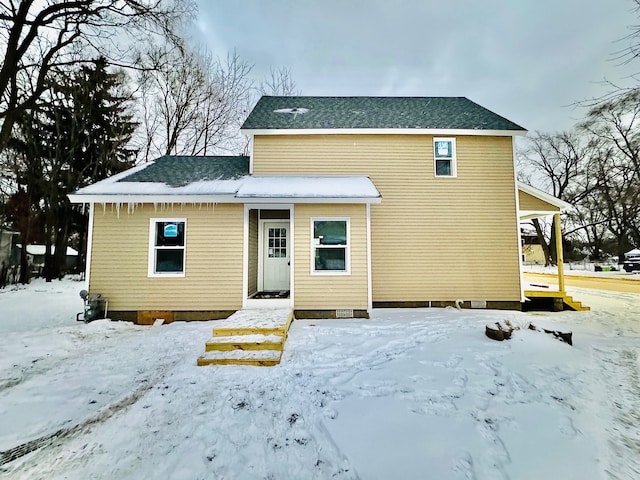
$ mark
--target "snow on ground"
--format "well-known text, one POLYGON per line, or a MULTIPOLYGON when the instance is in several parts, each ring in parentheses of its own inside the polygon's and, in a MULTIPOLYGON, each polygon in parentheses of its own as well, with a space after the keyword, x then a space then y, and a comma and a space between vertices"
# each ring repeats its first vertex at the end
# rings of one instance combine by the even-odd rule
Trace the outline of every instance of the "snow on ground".
MULTIPOLYGON (((620 265, 614 264, 606 264, 608 268, 615 267, 616 271, 595 271, 595 264, 590 262, 581 262, 577 263, 570 263, 564 264, 564 271, 565 275, 574 276, 588 276, 598 278, 609 278, 624 279, 640 281, 640 271, 626 272, 620 265)), ((523 272, 542 273, 557 275, 557 266, 531 265, 523 265, 523 272)))
POLYGON ((376 310, 371 320, 296 320, 292 325, 281 365, 276 367, 194 366, 216 322, 175 323, 151 328, 104 320, 86 324, 74 321, 83 304, 77 295, 83 284, 67 280, 48 284, 38 281, 25 288, 0 292, 0 477, 16 479, 156 478, 179 479, 531 479, 640 479, 640 295, 571 288, 570 293, 592 307, 592 312, 530 313, 444 309, 408 309, 376 310), (484 324, 498 320, 574 332, 573 348, 543 333, 520 329, 510 341, 496 342, 484 336, 484 324))

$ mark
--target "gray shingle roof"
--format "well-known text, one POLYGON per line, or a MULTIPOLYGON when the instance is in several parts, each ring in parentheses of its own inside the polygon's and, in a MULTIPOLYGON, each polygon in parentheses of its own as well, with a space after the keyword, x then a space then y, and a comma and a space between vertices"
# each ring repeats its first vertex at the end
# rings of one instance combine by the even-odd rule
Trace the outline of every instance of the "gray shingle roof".
POLYGON ((164 156, 157 159, 147 167, 122 178, 118 182, 146 182, 163 183, 173 186, 183 186, 197 181, 220 180, 233 180, 248 174, 249 170, 249 157, 245 156, 164 156))
POLYGON ((294 96, 289 97, 263 96, 243 124, 242 129, 335 129, 370 128, 375 129, 386 128, 490 130, 513 131, 526 131, 522 127, 464 97, 316 97, 294 96))

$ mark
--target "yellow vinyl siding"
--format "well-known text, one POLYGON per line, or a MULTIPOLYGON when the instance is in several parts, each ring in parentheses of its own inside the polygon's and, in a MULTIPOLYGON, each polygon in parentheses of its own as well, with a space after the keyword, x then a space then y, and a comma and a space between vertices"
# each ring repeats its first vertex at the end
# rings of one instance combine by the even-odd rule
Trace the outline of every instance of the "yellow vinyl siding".
POLYGON ((195 206, 175 204, 156 208, 152 205, 140 205, 128 213, 127 207, 121 209, 119 215, 113 205, 96 205, 94 220, 90 284, 90 292, 100 293, 109 301, 109 310, 167 310, 186 311, 209 310, 230 310, 242 308, 243 205, 224 204, 195 206), (150 218, 187 218, 185 278, 148 278, 148 259, 150 218))
POLYGON ((519 206, 520 210, 525 211, 535 211, 556 212, 560 212, 559 207, 553 205, 531 195, 519 189, 519 206))
POLYGON ((433 135, 311 135, 289 136, 269 136, 256 136, 254 140, 254 173, 259 174, 348 174, 369 175, 382 195, 382 204, 371 206, 373 301, 468 300, 488 300, 517 301, 521 299, 512 141, 511 137, 456 136, 457 178, 434 178, 433 135))
POLYGON ((313 204, 315 205, 295 205, 295 308, 299 310, 324 310, 345 308, 366 310, 368 302, 367 287, 366 226, 366 209, 365 205, 313 204), (312 250, 311 245, 311 219, 315 217, 348 217, 350 221, 350 275, 311 275, 312 250))

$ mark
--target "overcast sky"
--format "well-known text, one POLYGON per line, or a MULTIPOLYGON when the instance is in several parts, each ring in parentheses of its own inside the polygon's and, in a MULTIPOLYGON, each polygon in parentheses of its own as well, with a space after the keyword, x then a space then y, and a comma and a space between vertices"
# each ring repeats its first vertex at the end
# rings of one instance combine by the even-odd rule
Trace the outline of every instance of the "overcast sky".
MULTIPOLYGON (((215 54, 223 56, 234 48, 241 58, 254 65, 253 77, 267 77, 271 67, 288 67, 302 95, 464 96, 531 130, 553 131, 570 128, 585 112, 570 106, 576 101, 601 95, 605 89, 599 82, 606 78, 616 82, 632 72, 630 67, 621 67, 611 60, 612 54, 627 44, 621 40, 629 31, 629 25, 640 22, 639 15, 632 13, 632 0, 254 0, 198 0, 200 11, 194 35, 207 44, 215 54)), ((633 68, 640 72, 640 59, 633 68)))

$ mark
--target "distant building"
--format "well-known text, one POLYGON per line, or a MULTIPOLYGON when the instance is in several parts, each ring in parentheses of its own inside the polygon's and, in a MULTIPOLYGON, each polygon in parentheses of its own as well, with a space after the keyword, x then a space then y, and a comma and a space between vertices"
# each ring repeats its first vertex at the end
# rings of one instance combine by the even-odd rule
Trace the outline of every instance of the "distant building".
POLYGON ((546 264, 544 252, 542 246, 539 241, 538 236, 534 233, 525 229, 521 229, 522 251, 522 260, 524 265, 544 265, 546 264))
POLYGON ((18 234, 8 230, 0 230, 0 287, 8 283, 15 263, 12 259, 12 251, 18 234))
MULTIPOLYGON (((44 267, 46 246, 35 244, 27 246, 27 258, 33 274, 40 276, 44 267)), ((76 269, 78 262, 78 252, 74 249, 70 247, 67 247, 65 265, 65 270, 70 271, 76 269)), ((52 256, 55 252, 55 247, 51 246, 51 252, 52 256)), ((17 244, 16 246, 18 250, 22 248, 22 244, 17 244)))

